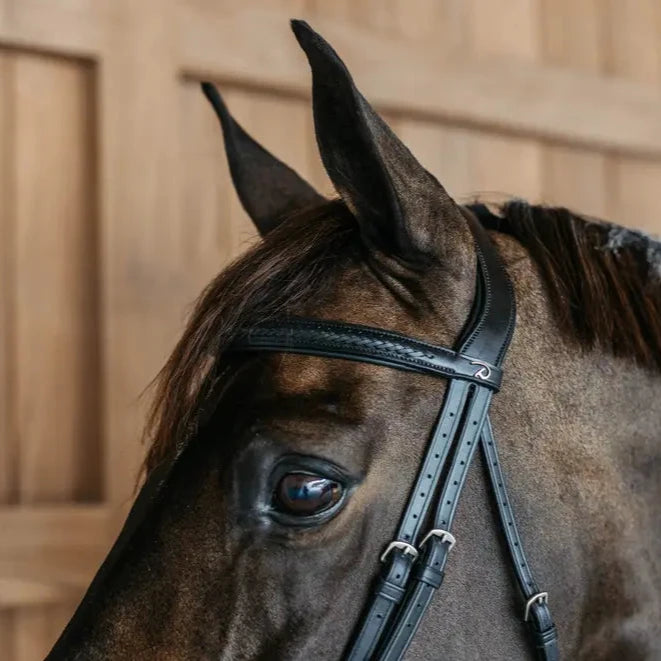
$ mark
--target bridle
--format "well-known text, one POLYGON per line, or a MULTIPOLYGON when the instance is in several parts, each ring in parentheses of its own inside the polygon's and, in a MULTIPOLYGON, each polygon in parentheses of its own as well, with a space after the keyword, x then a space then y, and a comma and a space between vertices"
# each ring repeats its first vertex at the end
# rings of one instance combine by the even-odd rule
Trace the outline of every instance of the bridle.
POLYGON ((502 365, 515 325, 515 300, 512 285, 497 250, 480 222, 492 215, 484 205, 471 205, 467 219, 474 238, 478 264, 476 290, 472 311, 454 350, 438 346, 390 331, 342 322, 295 318, 277 319, 243 331, 232 345, 232 351, 285 352, 352 360, 445 378, 450 380, 441 410, 393 541, 384 550, 381 556, 382 570, 346 654, 347 661, 394 661, 403 658, 436 591, 441 585, 448 556, 456 543, 451 528, 457 505, 477 444, 481 446, 514 572, 524 600, 523 619, 527 622, 538 658, 547 661, 558 660, 557 635, 549 610, 547 593, 540 590, 533 577, 521 543, 507 491, 488 412, 493 394, 500 389, 502 365))
MULTIPOLYGON (((436 590, 440 587, 449 553, 456 543, 451 529, 456 507, 478 442, 483 453, 514 572, 524 600, 523 619, 528 625, 538 657, 543 661, 558 661, 557 636, 548 606, 547 593, 539 590, 524 554, 507 491, 488 414, 491 397, 500 387, 503 361, 515 324, 515 304, 512 286, 498 254, 483 226, 494 217, 483 205, 472 205, 467 220, 475 240, 478 266, 476 288, 472 311, 454 351, 382 329, 330 321, 290 318, 253 327, 240 334, 231 349, 235 352, 284 352, 348 359, 449 379, 443 405, 396 534, 381 554, 382 570, 346 653, 348 661, 395 661, 403 657, 436 590)), ((106 582, 140 527, 160 500, 179 455, 155 467, 141 490, 114 545, 93 580, 86 595, 47 659, 59 660, 78 635, 87 600, 99 599, 106 592, 106 582)))

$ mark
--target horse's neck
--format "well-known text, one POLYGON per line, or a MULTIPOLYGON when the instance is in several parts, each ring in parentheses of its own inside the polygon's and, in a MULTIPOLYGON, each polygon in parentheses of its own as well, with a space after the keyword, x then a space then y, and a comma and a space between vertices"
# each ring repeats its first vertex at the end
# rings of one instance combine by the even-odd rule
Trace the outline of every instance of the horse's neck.
POLYGON ((503 390, 494 400, 492 418, 502 448, 503 462, 530 535, 546 573, 555 590, 562 598, 564 611, 558 616, 563 619, 580 604, 582 610, 564 624, 585 649, 595 653, 612 638, 625 644, 650 622, 661 622, 661 454, 659 427, 661 420, 661 375, 598 350, 586 350, 573 339, 562 336, 538 273, 520 247, 507 238, 496 238, 508 263, 517 294, 518 323, 506 364, 503 390))

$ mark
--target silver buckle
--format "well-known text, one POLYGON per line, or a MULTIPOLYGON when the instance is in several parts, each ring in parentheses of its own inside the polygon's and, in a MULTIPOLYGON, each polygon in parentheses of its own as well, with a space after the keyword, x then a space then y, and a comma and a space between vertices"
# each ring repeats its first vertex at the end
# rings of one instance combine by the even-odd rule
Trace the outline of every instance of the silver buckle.
POLYGON ((441 529, 431 529, 425 536, 419 546, 421 549, 431 536, 436 536, 440 537, 440 542, 448 542, 449 546, 448 551, 452 550, 456 543, 455 537, 448 531, 441 529))
POLYGON ((533 604, 536 602, 540 604, 544 604, 548 603, 548 592, 539 592, 530 597, 526 603, 524 614, 524 622, 527 622, 530 616, 530 610, 533 604))
POLYGON ((410 544, 399 540, 395 540, 390 543, 380 558, 381 562, 384 562, 387 557, 392 550, 396 548, 402 550, 406 554, 410 554, 414 560, 418 557, 418 552, 416 548, 410 544))

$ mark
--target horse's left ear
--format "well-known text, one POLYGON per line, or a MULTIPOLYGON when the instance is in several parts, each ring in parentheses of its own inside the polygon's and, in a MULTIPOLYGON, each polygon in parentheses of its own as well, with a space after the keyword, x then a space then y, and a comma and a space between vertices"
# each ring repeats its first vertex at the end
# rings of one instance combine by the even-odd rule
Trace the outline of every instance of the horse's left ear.
POLYGON ((458 207, 437 180, 421 165, 358 91, 348 70, 333 48, 304 21, 293 20, 292 28, 310 63, 313 80, 313 108, 317 140, 324 165, 337 191, 358 220, 364 240, 369 246, 414 266, 422 265, 452 252, 450 238, 458 230, 465 234, 466 224, 458 207))
POLYGON ((210 83, 206 82, 201 84, 203 92, 212 105, 219 119, 222 128, 230 171, 234 185, 242 205, 256 226, 260 234, 264 236, 290 214, 301 209, 324 203, 325 199, 294 171, 256 142, 232 117, 216 87, 210 83))

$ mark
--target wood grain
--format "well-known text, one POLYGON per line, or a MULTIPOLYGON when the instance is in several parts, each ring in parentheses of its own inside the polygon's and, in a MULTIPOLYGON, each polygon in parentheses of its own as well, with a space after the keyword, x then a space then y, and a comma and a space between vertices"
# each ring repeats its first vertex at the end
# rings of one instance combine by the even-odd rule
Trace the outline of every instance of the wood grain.
MULTIPOLYGON (((542 58, 547 62, 570 69, 599 74, 604 70, 606 53, 608 16, 604 14, 602 1, 593 0, 577 3, 572 0, 543 0, 542 5, 543 28, 541 38, 542 58)), ((549 144, 543 149, 543 188, 541 197, 546 203, 564 205, 586 214, 605 217, 609 215, 608 192, 613 159, 603 152, 589 151, 573 145, 549 144)))
POLYGON ((17 419, 17 432, 21 449, 19 487, 21 501, 30 503, 95 498, 99 496, 98 399, 99 391, 95 221, 94 212, 93 125, 90 70, 83 64, 33 56, 19 56, 15 63, 15 230, 14 245, 16 265, 14 303, 16 366, 13 386, 17 419))
POLYGON ((16 502, 18 495, 18 446, 14 424, 15 412, 12 383, 14 371, 14 262, 13 161, 14 109, 11 90, 13 86, 14 76, 13 58, 7 53, 0 50, 0 201, 0 286, 0 503, 16 502))
MULTIPOLYGON (((461 122, 466 125, 622 152, 650 155, 661 154, 661 91, 654 87, 619 78, 610 78, 560 67, 544 66, 518 58, 480 57, 464 49, 462 58, 449 62, 424 49, 413 48, 409 40, 392 36, 385 39, 368 27, 319 15, 314 24, 333 44, 346 61, 368 98, 383 109, 441 121, 461 122)), ((248 8, 223 13, 184 4, 178 7, 179 47, 183 69, 193 76, 218 80, 239 81, 269 90, 278 89, 290 94, 307 96, 306 61, 291 36, 287 23, 290 16, 278 9, 248 8)), ((510 29, 511 25, 504 23, 494 30, 481 30, 477 34, 494 36, 510 29)), ((508 44, 522 40, 514 31, 512 39, 496 38, 508 44)), ((535 2, 520 5, 536 12, 535 2)), ((518 19, 517 25, 531 25, 530 21, 518 19)), ((474 46, 484 48, 483 41, 476 41, 474 46)))
POLYGON ((210 277, 255 240, 255 232, 232 189, 218 125, 196 82, 207 76, 220 83, 233 113, 257 139, 328 195, 334 194, 318 156, 312 123, 309 69, 286 23, 292 16, 307 18, 341 52, 360 87, 422 161, 460 201, 477 194, 498 199, 514 195, 559 204, 659 233, 657 189, 661 176, 661 10, 656 0, 503 0, 386 0, 382 1, 242 0, 0 0, 0 519, 0 659, 26 661, 42 658, 101 559, 132 496, 143 451, 139 441, 147 397, 140 396, 177 340, 193 300, 210 277))

